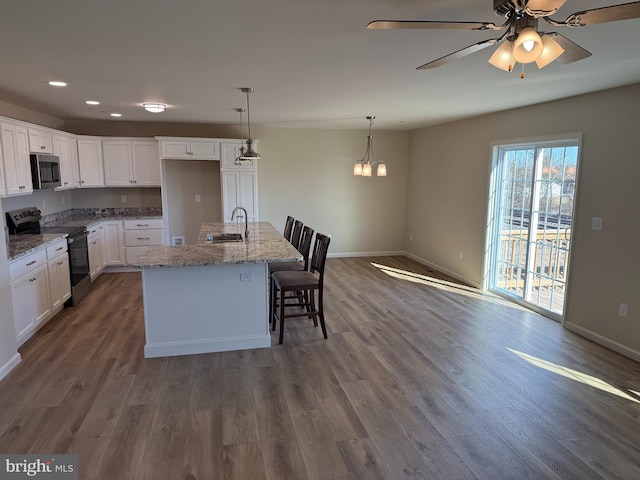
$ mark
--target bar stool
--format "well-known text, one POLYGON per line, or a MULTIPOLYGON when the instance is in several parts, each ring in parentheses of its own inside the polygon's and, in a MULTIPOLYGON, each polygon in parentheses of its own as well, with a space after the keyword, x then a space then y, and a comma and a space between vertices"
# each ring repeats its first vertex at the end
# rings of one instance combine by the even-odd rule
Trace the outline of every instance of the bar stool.
POLYGON ((284 238, 288 241, 290 241, 292 232, 292 230, 294 223, 294 217, 290 216, 287 216, 285 227, 283 233, 284 238))
POLYGON ((324 338, 327 338, 323 306, 323 285, 325 265, 330 239, 327 235, 317 233, 311 259, 309 271, 281 271, 272 273, 271 303, 272 330, 275 330, 276 322, 280 320, 279 343, 283 344, 284 324, 286 318, 309 317, 313 319, 315 327, 319 318, 324 338), (298 299, 299 303, 286 303, 286 292, 293 292, 298 299), (288 308, 305 308, 302 312, 287 313, 288 308), (318 299, 316 304, 316 290, 318 294, 318 299), (302 297, 299 292, 303 292, 302 297))
POLYGON ((290 243, 297 249, 299 248, 299 245, 301 237, 303 227, 303 223, 299 220, 295 220, 293 228, 293 231, 290 239, 290 243))

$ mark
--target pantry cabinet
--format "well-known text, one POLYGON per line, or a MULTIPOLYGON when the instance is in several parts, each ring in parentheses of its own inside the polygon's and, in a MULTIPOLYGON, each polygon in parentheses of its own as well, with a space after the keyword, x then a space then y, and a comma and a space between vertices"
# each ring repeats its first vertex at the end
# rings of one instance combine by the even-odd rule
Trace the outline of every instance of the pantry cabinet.
POLYGON ((236 206, 241 206, 245 208, 247 212, 249 222, 258 222, 258 202, 257 179, 257 171, 228 171, 224 170, 220 172, 221 183, 223 214, 223 221, 227 222, 231 221, 232 212, 236 206))

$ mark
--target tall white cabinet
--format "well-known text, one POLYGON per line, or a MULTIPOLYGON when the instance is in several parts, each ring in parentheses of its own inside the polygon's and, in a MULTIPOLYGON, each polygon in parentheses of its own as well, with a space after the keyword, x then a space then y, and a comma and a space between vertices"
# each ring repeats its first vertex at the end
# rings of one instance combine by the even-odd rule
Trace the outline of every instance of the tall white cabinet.
POLYGON ((33 186, 31 176, 29 154, 29 145, 27 128, 21 125, 9 123, 2 123, 0 126, 5 179, 5 193, 7 196, 29 194, 33 192, 33 186))
POLYGON ((257 165, 254 160, 250 161, 235 161, 239 154, 240 142, 234 142, 221 142, 221 167, 220 172, 222 199, 223 221, 230 222, 233 210, 237 206, 245 207, 249 222, 258 222, 258 178, 257 165))

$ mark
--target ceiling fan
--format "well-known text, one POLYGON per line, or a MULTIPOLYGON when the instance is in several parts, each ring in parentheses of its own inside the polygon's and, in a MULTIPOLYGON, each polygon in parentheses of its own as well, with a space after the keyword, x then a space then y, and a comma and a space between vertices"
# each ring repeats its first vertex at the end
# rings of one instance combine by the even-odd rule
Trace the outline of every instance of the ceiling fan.
POLYGON ((500 25, 490 22, 418 21, 375 20, 366 25, 368 29, 453 29, 505 31, 499 38, 484 40, 417 67, 417 69, 428 69, 435 68, 483 49, 501 43, 489 60, 491 64, 506 71, 512 71, 516 62, 523 64, 522 78, 524 78, 524 64, 535 62, 540 69, 555 60, 564 65, 589 57, 591 53, 557 32, 546 32, 538 30, 538 22, 540 17, 553 26, 565 26, 573 28, 628 19, 640 18, 640 1, 574 12, 562 22, 549 17, 556 13, 566 0, 493 0, 493 7, 496 14, 506 16, 506 22, 500 25))

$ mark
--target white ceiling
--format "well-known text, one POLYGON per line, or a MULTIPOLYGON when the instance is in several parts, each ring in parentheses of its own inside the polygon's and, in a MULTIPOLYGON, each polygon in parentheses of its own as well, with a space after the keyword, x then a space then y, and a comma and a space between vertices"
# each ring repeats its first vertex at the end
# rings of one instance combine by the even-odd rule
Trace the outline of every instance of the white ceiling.
MULTIPOLYGON (((254 87, 251 97, 251 123, 275 127, 340 128, 367 128, 366 115, 376 115, 376 128, 408 129, 614 87, 640 82, 640 19, 572 29, 540 23, 541 30, 558 31, 593 53, 592 57, 566 66, 555 62, 541 70, 527 64, 525 80, 519 79, 519 70, 508 74, 488 64, 493 47, 432 70, 416 70, 417 66, 474 43, 499 36, 500 32, 429 30, 366 30, 367 22, 378 19, 485 21, 500 23, 504 20, 494 14, 490 0, 57 0, 4 1, 0 18, 0 99, 64 119, 108 119, 112 121, 139 121, 236 123, 239 115, 232 109, 244 106, 245 98, 238 87, 254 87), (169 108, 162 115, 144 112, 142 102, 165 102, 169 108), (47 80, 62 79, 70 84, 64 89, 49 87, 47 80), (84 105, 89 98, 103 102, 98 108, 84 105), (123 114, 122 120, 111 120, 108 114, 115 111, 123 114)), ((621 3, 625 0, 569 0, 554 17, 561 21, 574 11, 621 3)))

